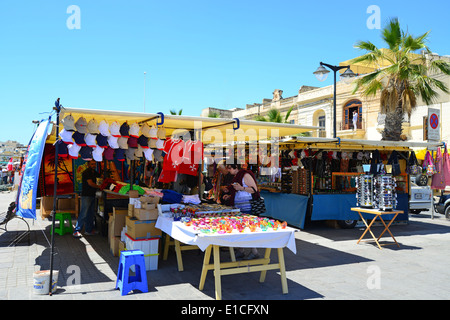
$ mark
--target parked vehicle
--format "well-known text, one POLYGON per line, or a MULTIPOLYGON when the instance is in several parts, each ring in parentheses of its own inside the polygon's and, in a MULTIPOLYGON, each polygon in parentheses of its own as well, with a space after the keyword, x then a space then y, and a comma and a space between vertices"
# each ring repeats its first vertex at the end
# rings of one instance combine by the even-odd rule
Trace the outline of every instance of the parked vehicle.
POLYGON ((409 204, 409 212, 414 214, 418 214, 422 211, 430 210, 432 206, 433 196, 433 192, 429 186, 420 186, 415 183, 411 181, 411 190, 409 204))
POLYGON ((450 194, 447 194, 441 193, 441 197, 440 195, 439 200, 435 205, 435 208, 438 213, 445 215, 445 216, 447 220, 450 220, 450 194))

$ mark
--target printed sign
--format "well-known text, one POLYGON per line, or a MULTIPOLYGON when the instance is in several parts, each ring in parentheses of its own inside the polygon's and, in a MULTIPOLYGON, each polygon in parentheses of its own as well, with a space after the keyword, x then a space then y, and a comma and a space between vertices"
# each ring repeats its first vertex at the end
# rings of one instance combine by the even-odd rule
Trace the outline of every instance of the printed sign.
POLYGON ((433 109, 429 108, 428 111, 428 120, 427 124, 428 130, 428 140, 431 141, 440 141, 440 110, 438 109, 433 109))

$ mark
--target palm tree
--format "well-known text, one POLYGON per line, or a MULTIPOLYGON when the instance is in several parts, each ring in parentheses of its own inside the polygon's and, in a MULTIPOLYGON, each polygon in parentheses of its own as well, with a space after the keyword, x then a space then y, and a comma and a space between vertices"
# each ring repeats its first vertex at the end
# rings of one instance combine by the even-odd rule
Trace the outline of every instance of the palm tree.
POLYGON ((279 110, 275 109, 272 109, 268 111, 267 118, 263 116, 260 115, 256 116, 255 120, 258 121, 272 122, 279 123, 288 123, 288 119, 294 107, 293 105, 288 111, 283 119, 279 110))
POLYGON ((412 111, 417 105, 417 101, 419 97, 429 106, 439 95, 435 89, 439 89, 445 93, 450 93, 446 84, 436 79, 429 77, 429 73, 440 72, 450 76, 450 64, 442 60, 433 60, 429 62, 423 54, 413 54, 418 51, 431 52, 426 44, 430 31, 416 37, 400 29, 398 18, 393 18, 382 31, 382 38, 387 45, 389 49, 379 49, 369 41, 361 41, 356 44, 357 49, 366 50, 366 54, 351 60, 350 64, 363 62, 368 64, 381 66, 386 60, 390 66, 379 68, 373 72, 358 78, 355 82, 354 94, 361 89, 363 96, 374 96, 380 92, 380 113, 386 114, 385 127, 382 133, 382 140, 399 141, 402 133, 402 123, 405 112, 410 116, 412 111))
POLYGON ((172 109, 169 111, 171 115, 182 115, 182 110, 181 108, 178 112, 174 109, 172 109))
POLYGON ((210 114, 209 112, 208 117, 213 118, 220 118, 220 113, 212 111, 210 111, 210 114))

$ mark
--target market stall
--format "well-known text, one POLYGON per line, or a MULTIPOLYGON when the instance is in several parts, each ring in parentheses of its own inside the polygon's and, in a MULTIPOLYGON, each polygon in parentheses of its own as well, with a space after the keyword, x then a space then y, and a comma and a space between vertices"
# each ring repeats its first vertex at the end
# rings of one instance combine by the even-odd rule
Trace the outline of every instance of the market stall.
MULTIPOLYGON (((442 143, 372 141, 362 140, 297 137, 295 138, 283 139, 279 142, 280 154, 280 166, 279 170, 268 175, 262 174, 264 167, 260 167, 255 171, 260 173, 258 177, 259 186, 269 208, 266 214, 271 217, 288 221, 292 225, 303 228, 306 218, 313 220, 337 220, 342 227, 353 227, 360 218, 357 213, 351 210, 357 203, 357 179, 366 174, 377 176, 384 172, 389 168, 395 167, 395 173, 388 173, 394 177, 396 202, 395 208, 404 212, 397 217, 396 223, 408 222, 410 179, 410 167, 408 163, 409 157, 414 148, 438 148, 442 143), (287 203, 291 210, 281 210, 282 207, 286 208, 287 203)), ((390 220, 395 215, 387 215, 385 219, 390 220)))
MULTIPOLYGON (((202 190, 203 178, 203 153, 204 143, 244 141, 252 142, 264 139, 273 139, 318 129, 319 128, 286 124, 274 124, 235 119, 221 119, 179 116, 167 116, 161 113, 154 114, 65 108, 59 104, 59 98, 55 103, 56 125, 49 120, 39 127, 39 144, 36 143, 36 153, 32 156, 41 159, 45 145, 53 147, 47 151, 49 165, 54 154, 54 167, 46 175, 54 177, 45 181, 45 196, 53 196, 53 212, 57 211, 57 199, 66 194, 79 192, 81 177, 87 162, 93 160, 97 162, 97 169, 101 174, 101 178, 97 178, 96 184, 101 185, 97 198, 97 213, 108 227, 108 237, 112 254, 118 255, 121 250, 137 249, 145 252, 147 271, 156 268, 162 231, 156 225, 161 204, 182 204, 196 205, 204 202, 202 190), (73 183, 73 190, 67 182, 64 189, 58 188, 61 160, 64 172, 73 183), (181 173, 188 177, 190 184, 188 189, 179 190, 181 173), (53 195, 49 190, 52 185, 53 195)), ((229 241, 235 237, 234 233, 238 233, 239 241, 233 240, 235 245, 245 246, 245 242, 251 243, 257 238, 260 243, 256 245, 278 249, 279 264, 269 265, 268 255, 271 251, 266 251, 266 256, 262 261, 263 267, 258 267, 263 274, 269 269, 278 268, 282 274, 283 292, 287 292, 287 285, 284 271, 284 261, 282 249, 287 244, 280 244, 280 240, 270 232, 253 229, 247 232, 243 230, 228 232, 228 236, 217 237, 223 241, 229 241)), ((204 243, 199 242, 194 244, 204 249, 221 245, 213 235, 204 243)), ((209 261, 210 249, 206 249, 204 273, 210 268, 209 261)), ((276 235, 286 235, 286 221, 276 235)), ((218 276, 216 287, 220 293, 220 272, 216 269, 218 276)), ((292 251, 293 237, 289 236, 289 245, 292 251)), ((52 235, 52 258, 55 238, 52 235)), ((278 228, 278 220, 275 227, 270 219, 271 228, 278 228)), ((50 275, 53 269, 53 259, 51 259, 50 275)), ((35 164, 30 162, 26 166, 30 168, 35 164)), ((41 163, 37 161, 33 169, 35 175, 35 167, 41 163)), ((55 226, 55 219, 53 219, 52 231, 55 226)), ((31 185, 27 175, 26 183, 31 185)), ((214 267, 220 263, 215 261, 214 267)), ((22 193, 18 199, 22 199, 22 193)))

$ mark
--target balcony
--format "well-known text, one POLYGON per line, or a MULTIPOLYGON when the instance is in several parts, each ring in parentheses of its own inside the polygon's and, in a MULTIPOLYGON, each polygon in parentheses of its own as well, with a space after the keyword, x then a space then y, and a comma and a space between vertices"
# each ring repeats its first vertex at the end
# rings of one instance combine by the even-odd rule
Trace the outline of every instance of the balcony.
POLYGON ((354 122, 346 123, 341 122, 337 123, 338 133, 336 134, 340 137, 357 138, 364 137, 366 132, 366 125, 364 120, 360 120, 362 121, 358 121, 356 125, 356 129, 354 128, 353 123, 354 122))

